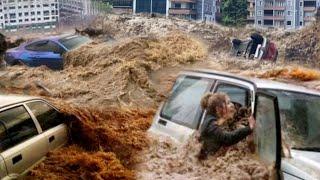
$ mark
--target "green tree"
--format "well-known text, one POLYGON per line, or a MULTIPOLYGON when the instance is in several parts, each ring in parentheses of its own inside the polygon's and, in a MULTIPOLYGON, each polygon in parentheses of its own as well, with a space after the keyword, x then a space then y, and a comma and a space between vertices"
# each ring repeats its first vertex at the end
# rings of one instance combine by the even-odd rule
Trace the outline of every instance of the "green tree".
POLYGON ((221 13, 222 19, 222 23, 227 26, 242 26, 246 24, 246 20, 248 12, 247 9, 247 0, 222 0, 221 8, 222 14, 221 13))
POLYGON ((97 14, 103 15, 107 14, 111 12, 113 7, 109 2, 102 0, 92 0, 92 2, 94 9, 99 13, 97 14))
POLYGON ((105 0, 93 0, 91 1, 93 6, 95 10, 95 13, 99 15, 101 20, 101 28, 104 29, 105 29, 105 18, 107 18, 107 14, 108 14, 112 11, 113 7, 110 3, 105 0))

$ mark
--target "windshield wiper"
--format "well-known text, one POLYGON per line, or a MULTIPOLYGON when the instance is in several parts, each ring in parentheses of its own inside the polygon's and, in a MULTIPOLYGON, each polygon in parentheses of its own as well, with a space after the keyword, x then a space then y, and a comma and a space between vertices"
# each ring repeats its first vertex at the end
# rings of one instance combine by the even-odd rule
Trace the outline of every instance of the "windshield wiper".
POLYGON ((320 152, 320 147, 292 147, 292 149, 299 150, 309 151, 313 151, 320 152))

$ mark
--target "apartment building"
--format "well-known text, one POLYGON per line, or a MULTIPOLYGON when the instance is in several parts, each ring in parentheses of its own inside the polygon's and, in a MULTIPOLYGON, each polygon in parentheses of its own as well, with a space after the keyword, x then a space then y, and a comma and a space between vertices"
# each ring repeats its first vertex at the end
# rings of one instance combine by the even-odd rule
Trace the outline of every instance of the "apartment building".
POLYGON ((133 13, 158 13, 167 16, 179 17, 187 19, 197 20, 210 21, 215 21, 216 17, 220 15, 220 0, 133 0, 133 13))
POLYGON ((133 0, 104 0, 102 1, 107 2, 113 6, 113 8, 112 12, 116 14, 129 14, 133 12, 133 0))
POLYGON ((83 15, 87 15, 91 14, 93 10, 91 6, 91 0, 59 0, 59 4, 60 14, 61 17, 76 16, 83 15))
POLYGON ((83 24, 85 24, 88 17, 93 14, 98 13, 96 9, 95 10, 94 5, 91 0, 59 0, 59 8, 60 12, 59 19, 60 19, 59 24, 61 28, 65 27, 83 24))
POLYGON ((296 29, 302 27, 311 23, 315 20, 315 15, 317 8, 320 4, 320 0, 247 0, 248 4, 248 15, 247 19, 249 24, 253 24, 257 27, 272 27, 290 29, 296 29))
POLYGON ((16 31, 19 29, 42 29, 55 28, 57 24, 59 16, 58 0, 0 0, 0 29, 8 31, 16 31))

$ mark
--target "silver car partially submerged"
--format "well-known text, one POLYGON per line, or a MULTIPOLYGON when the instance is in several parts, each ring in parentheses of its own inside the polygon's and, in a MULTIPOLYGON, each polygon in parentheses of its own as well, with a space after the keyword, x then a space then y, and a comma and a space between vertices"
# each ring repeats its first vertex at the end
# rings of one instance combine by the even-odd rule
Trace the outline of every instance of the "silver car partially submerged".
POLYGON ((15 179, 20 177, 25 174, 46 156, 46 154, 50 151, 66 144, 68 140, 67 126, 63 123, 64 120, 59 111, 52 105, 46 101, 40 98, 27 96, 3 95, 0 95, 0 179, 15 179))
POLYGON ((269 167, 273 168, 277 178, 282 179, 320 179, 320 92, 302 87, 273 81, 250 78, 246 78, 231 74, 208 70, 188 70, 180 73, 166 102, 161 105, 155 117, 152 125, 149 131, 169 136, 181 142, 186 140, 196 131, 201 128, 206 114, 200 107, 200 100, 203 95, 208 92, 224 92, 229 95, 232 102, 245 107, 251 107, 256 120, 256 125, 254 133, 256 148, 255 152, 260 161, 269 167))

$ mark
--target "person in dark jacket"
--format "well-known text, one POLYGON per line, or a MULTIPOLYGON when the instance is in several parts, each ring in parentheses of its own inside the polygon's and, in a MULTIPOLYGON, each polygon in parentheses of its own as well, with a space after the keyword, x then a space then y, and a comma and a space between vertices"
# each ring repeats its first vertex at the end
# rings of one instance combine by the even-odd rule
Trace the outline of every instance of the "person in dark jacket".
POLYGON ((232 103, 227 95, 223 93, 209 93, 204 96, 201 100, 201 107, 208 113, 204 121, 203 125, 200 130, 200 140, 203 144, 202 148, 199 155, 199 159, 206 159, 209 154, 213 154, 219 150, 223 146, 229 146, 237 143, 245 138, 250 134, 251 134, 253 129, 255 125, 255 121, 253 117, 249 117, 249 127, 240 128, 233 131, 228 131, 223 129, 222 126, 224 124, 231 118, 232 118, 235 111, 234 107, 232 103))

